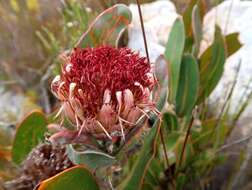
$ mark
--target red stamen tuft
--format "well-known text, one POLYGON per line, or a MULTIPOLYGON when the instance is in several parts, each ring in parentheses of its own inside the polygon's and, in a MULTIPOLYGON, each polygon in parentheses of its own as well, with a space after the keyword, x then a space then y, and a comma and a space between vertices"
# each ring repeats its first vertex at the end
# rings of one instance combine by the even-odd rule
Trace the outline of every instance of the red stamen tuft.
POLYGON ((117 105, 116 94, 117 91, 122 91, 128 88, 133 93, 135 102, 141 99, 143 94, 141 88, 135 84, 140 84, 144 87, 151 89, 153 85, 153 80, 148 79, 148 73, 150 73, 150 65, 145 57, 140 57, 139 54, 133 52, 127 48, 120 48, 118 49, 110 47, 100 47, 96 48, 87 48, 83 49, 75 48, 70 57, 70 61, 64 65, 61 77, 61 81, 65 81, 64 88, 68 93, 69 89, 70 83, 75 83, 76 87, 74 90, 74 96, 78 98, 86 110, 85 117, 94 117, 102 107, 103 103, 103 98, 105 90, 107 89, 111 91, 111 97, 112 105, 117 105), (77 90, 81 88, 81 93, 77 90))

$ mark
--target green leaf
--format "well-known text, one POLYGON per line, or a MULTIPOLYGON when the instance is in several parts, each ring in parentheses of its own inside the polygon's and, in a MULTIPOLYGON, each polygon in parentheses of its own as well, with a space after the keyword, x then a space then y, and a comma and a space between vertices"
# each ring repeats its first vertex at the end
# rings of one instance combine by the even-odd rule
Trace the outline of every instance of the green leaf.
POLYGON ((180 65, 185 43, 185 35, 184 26, 182 18, 177 18, 174 23, 170 33, 166 47, 164 56, 168 63, 169 79, 169 102, 171 103, 175 103, 176 96, 178 85, 179 79, 180 65))
POLYGON ((201 125, 199 131, 195 131, 194 128, 195 126, 192 127, 191 136, 191 138, 193 142, 194 147, 196 147, 201 148, 214 142, 213 138, 214 136, 216 123, 217 123, 216 119, 207 119, 209 120, 204 120, 201 125))
POLYGON ((28 115, 21 123, 17 128, 12 150, 12 159, 16 164, 20 164, 27 156, 32 149, 36 146, 44 139, 44 135, 47 130, 47 121, 43 113, 42 113, 38 111, 34 111, 28 115))
POLYGON ((116 46, 117 44, 118 39, 127 26, 131 21, 132 17, 130 9, 125 5, 121 4, 117 4, 107 9, 98 16, 95 20, 90 26, 88 30, 83 34, 79 40, 76 45, 76 47, 96 47, 102 45, 107 45, 116 46))
POLYGON ((165 128, 167 132, 167 134, 172 131, 175 131, 179 129, 179 125, 177 117, 173 114, 167 112, 163 114, 163 123, 162 123, 165 128))
POLYGON ((183 14, 183 20, 185 25, 185 29, 187 36, 191 36, 189 35, 192 34, 191 26, 193 25, 191 25, 192 19, 192 13, 194 5, 196 4, 198 0, 191 0, 190 3, 188 3, 186 8, 183 14))
POLYGON ((179 116, 185 116, 185 115, 190 113, 194 107, 196 102, 198 93, 199 85, 199 71, 198 64, 195 58, 191 55, 185 55, 182 60, 180 74, 179 84, 178 91, 176 99, 176 111, 179 116))
POLYGON ((198 131, 192 130, 192 133, 191 138, 194 147, 198 147, 198 149, 200 149, 211 146, 214 144, 218 146, 223 144, 229 134, 231 127, 225 120, 220 121, 216 118, 211 118, 213 119, 209 119, 202 121, 202 123, 201 130, 197 132, 198 131))
POLYGON ((181 137, 181 134, 178 132, 174 131, 172 132, 169 134, 168 134, 166 142, 166 147, 167 145, 168 152, 173 151, 176 147, 177 146, 178 146, 179 141, 181 137))
POLYGON ((204 15, 205 9, 205 5, 204 0, 190 0, 190 1, 183 14, 183 19, 185 26, 186 36, 191 36, 192 34, 192 27, 191 29, 192 24, 193 10, 195 5, 197 5, 199 7, 200 19, 202 21, 204 15))
POLYGON ((165 163, 161 162, 159 162, 161 161, 157 159, 153 159, 149 167, 149 169, 156 178, 158 178, 161 173, 165 170, 165 163))
POLYGON ((152 185, 148 183, 144 183, 142 188, 140 189, 143 190, 155 190, 155 189, 152 185))
POLYGON ((200 16, 200 11, 198 5, 196 5, 193 7, 192 14, 192 30, 195 44, 194 47, 194 55, 197 56, 200 48, 200 44, 202 39, 202 24, 200 16))
POLYGON ((177 176, 176 184, 177 188, 175 189, 179 190, 182 190, 184 186, 186 183, 187 178, 185 174, 179 174, 178 178, 177 176))
POLYGON ((155 88, 154 96, 156 100, 156 95, 157 97, 157 108, 160 112, 162 111, 165 104, 167 100, 168 90, 168 66, 167 62, 163 56, 159 56, 155 63, 155 74, 159 83, 159 85, 156 90, 155 88))
MULTIPOLYGON (((153 89, 153 94, 154 100, 156 103, 156 107, 161 113, 167 101, 168 93, 168 64, 163 55, 160 55, 157 59, 155 63, 155 68, 154 66, 155 72, 155 76, 156 76, 158 81, 158 85, 153 89)), ((150 119, 151 123, 155 124, 155 121, 159 119, 156 114, 152 113, 151 112, 150 119)))
POLYGON ((160 128, 161 127, 156 125, 160 122, 157 121, 156 122, 149 133, 145 138, 144 144, 140 153, 137 158, 131 171, 128 175, 126 179, 120 184, 118 189, 123 190, 137 190, 141 189, 146 172, 149 167, 149 166, 155 155, 156 151, 156 143, 158 136, 160 128))
POLYGON ((95 169, 113 164, 116 161, 115 158, 107 154, 100 152, 91 150, 87 150, 80 152, 81 151, 76 151, 72 145, 68 145, 67 148, 67 152, 69 159, 75 164, 79 164, 77 165, 83 164, 90 168, 91 169, 95 169))
POLYGON ((199 95, 197 103, 201 103, 204 99, 208 97, 214 89, 218 83, 223 73, 224 69, 224 65, 226 57, 225 52, 225 45, 223 37, 221 33, 221 29, 217 26, 216 25, 215 32, 215 38, 213 44, 204 52, 200 58, 200 82, 199 95))
MULTIPOLYGON (((143 185, 141 189, 143 190, 147 189, 146 183, 147 184, 150 186, 148 187, 152 187, 153 190, 160 185, 160 175, 162 175, 166 168, 164 162, 162 161, 156 157, 151 161, 151 162, 144 178, 143 185)), ((159 156, 162 156, 162 160, 163 160, 163 154, 159 156)))
POLYGON ((153 175, 153 174, 150 169, 148 169, 145 176, 144 181, 144 182, 148 182, 150 185, 154 186, 158 186, 159 184, 158 176, 153 175))
MULTIPOLYGON (((203 18, 205 14, 205 0, 188 0, 187 6, 188 5, 183 13, 183 21, 184 21, 186 37, 185 46, 184 52, 191 53, 194 51, 194 55, 196 55, 198 50, 197 51, 198 42, 196 42, 195 33, 195 24, 197 24, 197 30, 199 29, 198 24, 199 22, 202 23, 203 18), (195 19, 196 13, 197 15, 197 22, 195 19), (195 6, 197 6, 197 11, 195 11, 195 6), (199 16, 198 14, 199 12, 199 16)), ((201 34, 197 32, 197 36, 199 37, 200 35, 198 34, 201 34)))
POLYGON ((189 53, 193 52, 194 46, 194 40, 192 36, 186 36, 185 45, 184 49, 184 53, 189 53))
MULTIPOLYGON (((190 139, 189 138, 186 144, 185 149, 185 150, 183 155, 181 168, 186 167, 187 167, 191 159, 194 154, 194 148, 190 139)), ((179 163, 181 156, 183 148, 183 146, 185 139, 185 134, 184 136, 180 135, 179 139, 177 139, 175 145, 174 143, 173 151, 174 151, 176 155, 176 159, 177 163, 179 163)))
POLYGON ((88 170, 82 166, 75 166, 60 173, 42 182, 39 187, 38 190, 88 190, 99 190, 99 188, 98 184, 96 180, 89 170, 88 170))
POLYGON ((239 40, 238 38, 239 34, 240 33, 232 33, 230 34, 226 36, 225 35, 225 40, 227 51, 227 57, 231 56, 233 54, 240 49, 242 45, 239 40))

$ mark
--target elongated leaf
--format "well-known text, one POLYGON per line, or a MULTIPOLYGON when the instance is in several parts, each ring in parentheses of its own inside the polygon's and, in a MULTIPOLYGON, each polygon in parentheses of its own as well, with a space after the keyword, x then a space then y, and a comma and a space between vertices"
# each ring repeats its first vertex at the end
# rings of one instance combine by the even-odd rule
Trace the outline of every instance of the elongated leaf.
POLYGON ((181 18, 177 18, 174 23, 169 36, 165 51, 165 58, 168 62, 169 82, 169 102, 171 103, 175 103, 176 96, 178 85, 180 68, 181 60, 184 48, 185 42, 185 35, 184 26, 183 22, 181 18))
POLYGON ((133 168, 126 179, 120 185, 118 189, 123 190, 137 190, 141 189, 146 172, 156 152, 156 143, 160 128, 160 126, 157 126, 158 122, 157 120, 147 137, 145 137, 145 141, 141 151, 133 167, 133 168))
POLYGON ((99 190, 99 188, 98 184, 96 180, 89 170, 88 170, 82 166, 75 166, 60 173, 55 176, 48 179, 42 182, 38 189, 39 190, 99 190))
POLYGON ((162 55, 156 60, 155 65, 155 74, 159 83, 159 86, 155 91, 154 95, 158 97, 157 104, 157 109, 160 111, 162 111, 165 104, 167 100, 168 90, 168 66, 167 62, 163 56, 162 55))
POLYGON ((143 190, 154 190, 156 188, 151 185, 152 184, 147 183, 144 183, 142 189, 143 190))
POLYGON ((197 98, 199 86, 199 71, 198 64, 195 58, 191 55, 185 55, 182 61, 180 73, 180 77, 178 91, 176 99, 176 111, 179 116, 184 116, 192 111, 192 110, 195 105, 197 98))
POLYGON ((240 49, 242 45, 239 40, 238 38, 239 34, 240 33, 232 33, 226 36, 225 37, 225 41, 227 48, 227 57, 231 56, 233 54, 240 49))
POLYGON ((83 164, 87 166, 91 169, 95 169, 113 164, 115 162, 115 158, 111 156, 104 153, 90 150, 82 151, 83 152, 77 151, 75 150, 72 145, 69 145, 67 148, 67 152, 68 156, 73 163, 78 165, 83 164))
MULTIPOLYGON (((181 165, 182 167, 185 166, 192 157, 194 153, 195 152, 190 139, 189 138, 186 144, 185 149, 182 160, 182 165, 181 165)), ((173 150, 174 148, 173 152, 174 151, 176 155, 176 159, 177 163, 179 163, 181 156, 181 154, 183 149, 183 145, 185 140, 185 136, 180 136, 178 140, 177 138, 176 145, 175 143, 173 150)))
MULTIPOLYGON (((199 13, 199 17, 197 15, 197 20, 198 18, 201 20, 199 20, 201 24, 205 13, 205 0, 188 0, 187 6, 184 12, 183 13, 183 19, 185 27, 186 39, 185 44, 185 48, 184 52, 188 53, 192 53, 193 50, 196 56, 197 51, 197 47, 193 46, 194 45, 198 43, 199 42, 196 42, 194 30, 195 28, 195 9, 194 9, 196 5, 198 7, 197 14, 199 13), (192 49, 194 48, 194 50, 192 49)), ((197 33, 197 36, 199 36, 199 33, 197 33)))
POLYGON ((163 114, 163 123, 162 123, 165 128, 165 129, 167 132, 167 134, 171 132, 171 131, 175 131, 179 129, 179 125, 177 117, 173 114, 167 112, 163 114))
POLYGON ((185 26, 186 36, 191 36, 192 34, 192 27, 191 29, 192 23, 191 25, 192 21, 193 9, 196 4, 199 8, 200 18, 202 22, 203 17, 205 13, 205 4, 204 0, 188 0, 190 1, 183 14, 183 19, 185 26))
MULTIPOLYGON (((155 74, 157 78, 158 82, 158 84, 153 91, 153 96, 156 103, 156 107, 161 113, 167 101, 168 93, 168 64, 163 55, 160 55, 157 59, 155 63, 155 74)), ((157 119, 158 121, 158 117, 154 114, 151 114, 149 121, 153 124, 154 124, 157 119)))
POLYGON ((187 178, 185 174, 179 174, 176 181, 176 185, 177 189, 181 190, 181 188, 182 190, 185 185, 187 180, 185 179, 187 178))
POLYGON ((157 190, 160 185, 160 175, 162 175, 167 168, 166 169, 165 162, 162 160, 164 159, 163 154, 160 154, 161 158, 162 159, 156 158, 159 156, 157 156, 152 160, 148 169, 146 173, 146 175, 144 179, 143 185, 141 189, 141 190, 150 189, 155 190, 156 188, 157 190))
MULTIPOLYGON (((158 176, 155 176, 150 169, 148 169, 145 176, 144 181, 144 183, 149 182, 147 183, 153 186, 158 186, 159 184, 158 176)), ((143 190, 143 187, 142 188, 143 190)))
POLYGON ((20 164, 26 157, 33 148, 37 145, 44 139, 44 135, 47 129, 46 126, 47 126, 47 122, 45 117, 44 114, 38 111, 34 111, 26 117, 21 123, 18 127, 16 133, 13 145, 12 152, 12 157, 13 161, 17 164, 20 164))
POLYGON ((177 145, 178 147, 177 143, 178 144, 181 137, 181 134, 178 132, 174 131, 172 132, 169 134, 168 134, 166 142, 166 144, 168 151, 169 152, 174 150, 174 147, 175 149, 177 145))
POLYGON ((117 41, 122 32, 124 31, 127 26, 131 21, 132 17, 131 13, 129 9, 126 5, 121 4, 117 4, 109 8, 99 15, 96 19, 90 26, 88 30, 83 34, 78 42, 77 41, 76 47, 96 47, 102 45, 107 45, 116 46, 117 41))
POLYGON ((197 56, 199 51, 201 39, 202 39, 202 24, 200 16, 200 11, 198 5, 196 5, 193 7, 192 14, 192 28, 195 45, 194 43, 194 55, 197 56))
POLYGON ((198 103, 202 102, 205 98, 209 96, 211 92, 212 92, 218 83, 223 73, 224 69, 225 57, 226 59, 225 50, 225 45, 224 41, 220 28, 216 25, 215 38, 213 44, 206 50, 200 58, 200 85, 198 103))
POLYGON ((218 129, 216 129, 216 126, 219 121, 215 118, 211 119, 210 119, 203 121, 201 128, 202 130, 196 133, 197 132, 193 132, 191 137, 195 147, 196 146, 197 146, 201 148, 204 147, 208 146, 209 144, 213 144, 217 142, 221 144, 224 143, 225 140, 227 136, 231 126, 224 122, 224 121, 219 124, 218 129), (216 130, 219 130, 219 133, 216 132, 216 130))

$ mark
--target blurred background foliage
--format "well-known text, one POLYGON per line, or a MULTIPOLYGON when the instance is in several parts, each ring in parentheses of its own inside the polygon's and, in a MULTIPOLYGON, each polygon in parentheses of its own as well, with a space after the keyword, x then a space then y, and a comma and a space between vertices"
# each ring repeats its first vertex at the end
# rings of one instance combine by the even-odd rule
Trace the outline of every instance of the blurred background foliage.
MULTIPOLYGON (((54 109, 55 101, 49 90, 49 84, 55 74, 59 72, 60 64, 59 54, 72 48, 82 34, 87 28, 91 21, 103 10, 117 3, 134 3, 136 1, 118 0, 5 0, 0 0, 0 96, 1 100, 0 105, 1 112, 0 119, 0 179, 5 180, 12 179, 17 173, 17 168, 11 161, 11 147, 13 143, 14 130, 15 126, 22 117, 35 108, 50 114, 54 109), (9 101, 10 103, 7 105, 3 104, 9 101)), ((227 147, 220 146, 226 142, 230 142, 230 135, 239 136, 240 131, 233 126, 240 126, 229 122, 228 116, 226 112, 216 116, 215 111, 208 108, 207 101, 200 108, 200 115, 194 116, 197 118, 191 130, 191 137, 187 146, 184 161, 178 178, 177 187, 187 184, 187 188, 191 189, 195 186, 207 189, 212 177, 221 177, 220 168, 214 167, 220 163, 224 163, 224 158, 223 154, 217 154, 227 147), (217 128, 219 133, 214 133, 217 128), (234 128, 235 134, 232 133, 234 128)), ((151 161, 150 167, 144 180, 144 189, 151 189, 154 185, 165 188, 167 181, 172 181, 171 176, 166 172, 172 172, 176 170, 174 165, 177 162, 172 153, 169 158, 170 164, 170 169, 166 170, 168 166, 164 164, 165 162, 163 150, 158 149, 154 160, 151 161), (161 173, 164 169, 166 173, 161 173)), ((182 148, 182 143, 185 139, 185 128, 181 129, 176 118, 165 112, 164 117, 165 138, 168 139, 166 143, 167 149, 171 152, 180 153, 182 148)), ((230 160, 224 167, 239 171, 239 167, 243 161, 245 153, 239 149, 235 164, 230 166, 230 160)), ((180 14, 183 12, 188 4, 188 0, 173 0, 180 14)), ((136 156, 132 156, 127 164, 124 168, 122 176, 128 174, 132 169, 136 156)), ((220 0, 206 1, 206 10, 221 2, 220 0)), ((119 184, 118 176, 113 176, 114 184, 119 184)), ((188 117, 181 122, 185 127, 188 122, 188 117)), ((237 115, 238 118, 231 118, 236 122, 240 115, 237 115)), ((212 186, 216 186, 219 181, 217 180, 212 186)), ((145 0, 139 1, 145 3, 151 1, 145 0)), ((232 181, 233 174, 228 178, 232 181)), ((223 180, 227 180, 225 175, 223 180)), ((142 155, 147 152, 143 151, 142 155)), ((159 138, 158 143, 161 144, 159 138)))
MULTIPOLYGON (((124 3, 128 4, 136 1, 130 0, 57 0, 52 1, 48 0, 1 0, 0 3, 0 65, 0 76, 2 87, 14 90, 14 92, 26 94, 32 102, 37 102, 47 112, 51 112, 48 104, 49 98, 44 89, 48 85, 44 85, 45 81, 50 77, 50 72, 56 72, 54 63, 59 61, 58 57, 59 53, 69 49, 86 29, 90 20, 103 10, 116 3, 124 3), (41 97, 37 94, 45 95, 41 97)), ((187 1, 182 0, 173 2, 178 6, 178 11, 181 12, 186 8, 187 1)), ((217 2, 213 1, 207 1, 207 7, 209 8, 217 2)), ((151 2, 148 0, 141 0, 142 3, 151 2)))

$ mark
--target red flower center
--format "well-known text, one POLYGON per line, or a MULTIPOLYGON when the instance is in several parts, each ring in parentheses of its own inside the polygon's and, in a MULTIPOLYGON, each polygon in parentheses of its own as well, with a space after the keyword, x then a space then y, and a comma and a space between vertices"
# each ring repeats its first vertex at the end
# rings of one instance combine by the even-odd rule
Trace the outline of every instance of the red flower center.
POLYGON ((133 93, 135 102, 142 99, 142 88, 148 87, 151 90, 153 86, 153 80, 151 80, 149 76, 150 70, 150 65, 145 57, 140 57, 139 54, 133 52, 127 48, 120 48, 118 49, 110 47, 100 47, 96 48, 86 48, 82 49, 78 48, 74 49, 70 56, 70 62, 66 63, 63 67, 61 78, 64 82, 64 90, 69 91, 69 87, 71 83, 75 83, 76 85, 73 93, 75 97, 79 99, 86 111, 85 116, 88 117, 94 117, 103 104, 103 98, 105 90, 107 89, 111 91, 111 99, 113 107, 117 105, 116 94, 117 91, 122 91, 128 88, 133 93))

